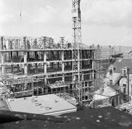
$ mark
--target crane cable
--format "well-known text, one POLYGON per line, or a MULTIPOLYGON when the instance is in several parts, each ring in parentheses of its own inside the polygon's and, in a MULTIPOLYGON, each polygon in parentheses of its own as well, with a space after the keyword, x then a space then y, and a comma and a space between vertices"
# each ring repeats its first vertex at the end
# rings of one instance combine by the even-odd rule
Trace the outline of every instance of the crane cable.
POLYGON ((22 7, 22 0, 18 0, 19 11, 20 23, 21 27, 22 25, 22 10, 23 12, 22 7))

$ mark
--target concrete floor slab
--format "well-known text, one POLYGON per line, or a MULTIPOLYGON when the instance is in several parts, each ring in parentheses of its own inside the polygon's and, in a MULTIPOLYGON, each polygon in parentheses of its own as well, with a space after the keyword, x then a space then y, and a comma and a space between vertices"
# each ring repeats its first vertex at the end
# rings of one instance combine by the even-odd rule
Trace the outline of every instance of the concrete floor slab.
POLYGON ((23 112, 39 114, 50 115, 57 115, 65 113, 74 112, 77 110, 75 106, 74 106, 63 99, 53 94, 48 94, 50 95, 37 96, 21 98, 13 99, 8 99, 7 101, 8 105, 10 108, 10 110, 14 111, 23 112))

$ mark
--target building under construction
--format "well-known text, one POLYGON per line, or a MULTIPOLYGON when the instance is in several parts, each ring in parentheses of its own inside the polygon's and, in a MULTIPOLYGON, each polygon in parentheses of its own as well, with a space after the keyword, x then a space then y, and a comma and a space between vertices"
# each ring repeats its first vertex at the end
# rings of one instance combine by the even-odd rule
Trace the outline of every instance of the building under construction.
MULTIPOLYGON (((73 52, 73 44, 64 41, 64 38, 61 38, 61 41, 57 44, 55 44, 53 38, 47 37, 34 38, 28 37, 21 37, 23 38, 17 37, 0 37, 0 64, 1 84, 6 86, 9 92, 8 92, 7 96, 18 97, 47 94, 52 93, 60 94, 64 93, 76 97, 78 93, 75 87, 74 82, 76 78, 74 78, 73 73, 75 72, 73 69, 73 63, 74 59, 72 58, 73 52)), ((81 92, 83 101, 87 101, 91 99, 88 93, 93 89, 93 83, 95 78, 93 65, 94 61, 94 49, 87 47, 81 44, 79 50, 81 54, 78 64, 82 66, 79 70, 81 74, 81 80, 82 88, 81 92)))
POLYGON ((45 94, 54 93, 67 96, 71 96, 77 99, 80 104, 85 101, 91 101, 92 97, 89 93, 93 92, 93 88, 96 87, 98 82, 99 82, 99 88, 101 84, 100 81, 100 74, 101 76, 100 70, 102 70, 102 65, 100 65, 100 60, 97 56, 95 61, 94 57, 95 55, 95 49, 91 47, 87 47, 86 45, 82 44, 81 25, 81 17, 80 0, 72 0, 72 17, 73 27, 72 25, 73 33, 73 43, 66 42, 62 36, 59 43, 55 44, 53 38, 44 36, 44 37, 35 38, 29 37, 0 37, 0 64, 1 84, 7 87, 8 91, 6 96, 19 97, 35 95, 41 95, 45 94), (98 77, 99 81, 97 81, 98 77), (99 75, 99 77, 96 76, 99 75))

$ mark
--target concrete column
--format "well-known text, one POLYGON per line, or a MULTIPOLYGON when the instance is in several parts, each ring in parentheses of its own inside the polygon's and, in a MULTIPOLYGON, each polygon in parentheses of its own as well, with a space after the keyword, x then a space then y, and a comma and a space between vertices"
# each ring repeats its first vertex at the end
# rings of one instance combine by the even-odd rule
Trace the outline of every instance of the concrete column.
POLYGON ((4 37, 2 36, 0 39, 0 50, 3 50, 3 41, 4 37))
MULTIPOLYGON (((38 54, 36 50, 35 52, 35 61, 39 60, 38 59, 38 54)), ((35 68, 37 74, 38 72, 38 70, 37 63, 35 63, 35 68)))
MULTIPOLYGON (((81 63, 80 58, 80 51, 82 50, 79 50, 78 53, 78 59, 77 57, 78 61, 78 71, 82 70, 80 68, 80 61, 81 63)), ((78 80, 80 80, 81 79, 79 75, 80 75, 78 72, 78 80)))
MULTIPOLYGON (((1 70, 3 76, 5 73, 5 64, 4 66, 5 60, 5 55, 2 51, 1 54, 1 64, 2 68, 1 66, 2 70, 2 72, 1 70)), ((0 50, 3 50, 4 37, 1 37, 0 50)))
POLYGON ((2 53, 2 51, 1 53, 2 49, 2 43, 4 42, 1 41, 2 37, 0 39, 0 74, 2 74, 2 60, 1 62, 2 56, 1 57, 2 53))
MULTIPOLYGON (((12 51, 10 52, 11 56, 11 62, 13 62, 12 55, 12 51)), ((11 73, 13 73, 13 65, 11 65, 11 73)))
POLYGON ((64 37, 60 37, 61 41, 61 48, 64 48, 64 37))
POLYGON ((46 52, 44 52, 44 73, 47 74, 47 64, 46 60, 47 56, 46 52))
MULTIPOLYGON (((95 63, 93 59, 95 57, 92 57, 92 70, 93 68, 92 75, 93 80, 94 79, 95 71, 95 63)), ((93 54, 93 49, 92 52, 93 54)))
POLYGON ((44 36, 42 38, 43 46, 44 50, 46 47, 46 37, 44 36))
POLYGON ((82 81, 84 81, 84 73, 82 73, 82 81))
MULTIPOLYGON (((19 72, 19 64, 17 64, 17 72, 19 72)), ((19 51, 16 52, 17 58, 19 58, 18 55, 19 57, 18 52, 19 51)))
MULTIPOLYGON (((47 75, 47 62, 46 61, 47 55, 45 50, 44 55, 44 71, 45 75, 47 75)), ((46 85, 47 83, 47 78, 45 77, 44 81, 45 83, 46 85)))
POLYGON ((24 74, 27 75, 28 74, 27 65, 27 54, 28 53, 24 52, 24 74))
MULTIPOLYGON (((24 55, 24 74, 27 75, 28 74, 27 63, 27 52, 25 50, 24 55)), ((27 41, 26 43, 26 37, 23 38, 24 45, 24 49, 27 49, 27 44, 26 46, 27 41)))
POLYGON ((61 53, 62 65, 62 81, 64 82, 65 81, 64 76, 64 51, 62 49, 61 53))

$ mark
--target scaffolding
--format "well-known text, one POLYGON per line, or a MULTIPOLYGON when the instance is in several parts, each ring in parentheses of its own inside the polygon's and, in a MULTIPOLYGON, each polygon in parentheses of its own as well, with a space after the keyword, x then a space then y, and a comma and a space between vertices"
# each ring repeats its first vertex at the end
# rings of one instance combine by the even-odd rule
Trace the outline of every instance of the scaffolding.
POLYGON ((96 75, 95 79, 96 78, 94 82, 95 89, 93 90, 96 90, 101 87, 104 86, 104 79, 106 76, 106 75, 108 68, 111 64, 112 46, 111 48, 110 46, 105 50, 99 45, 98 44, 96 48, 95 49, 94 55, 95 54, 94 58, 95 56, 94 61, 94 66, 93 66, 95 70, 96 75))

